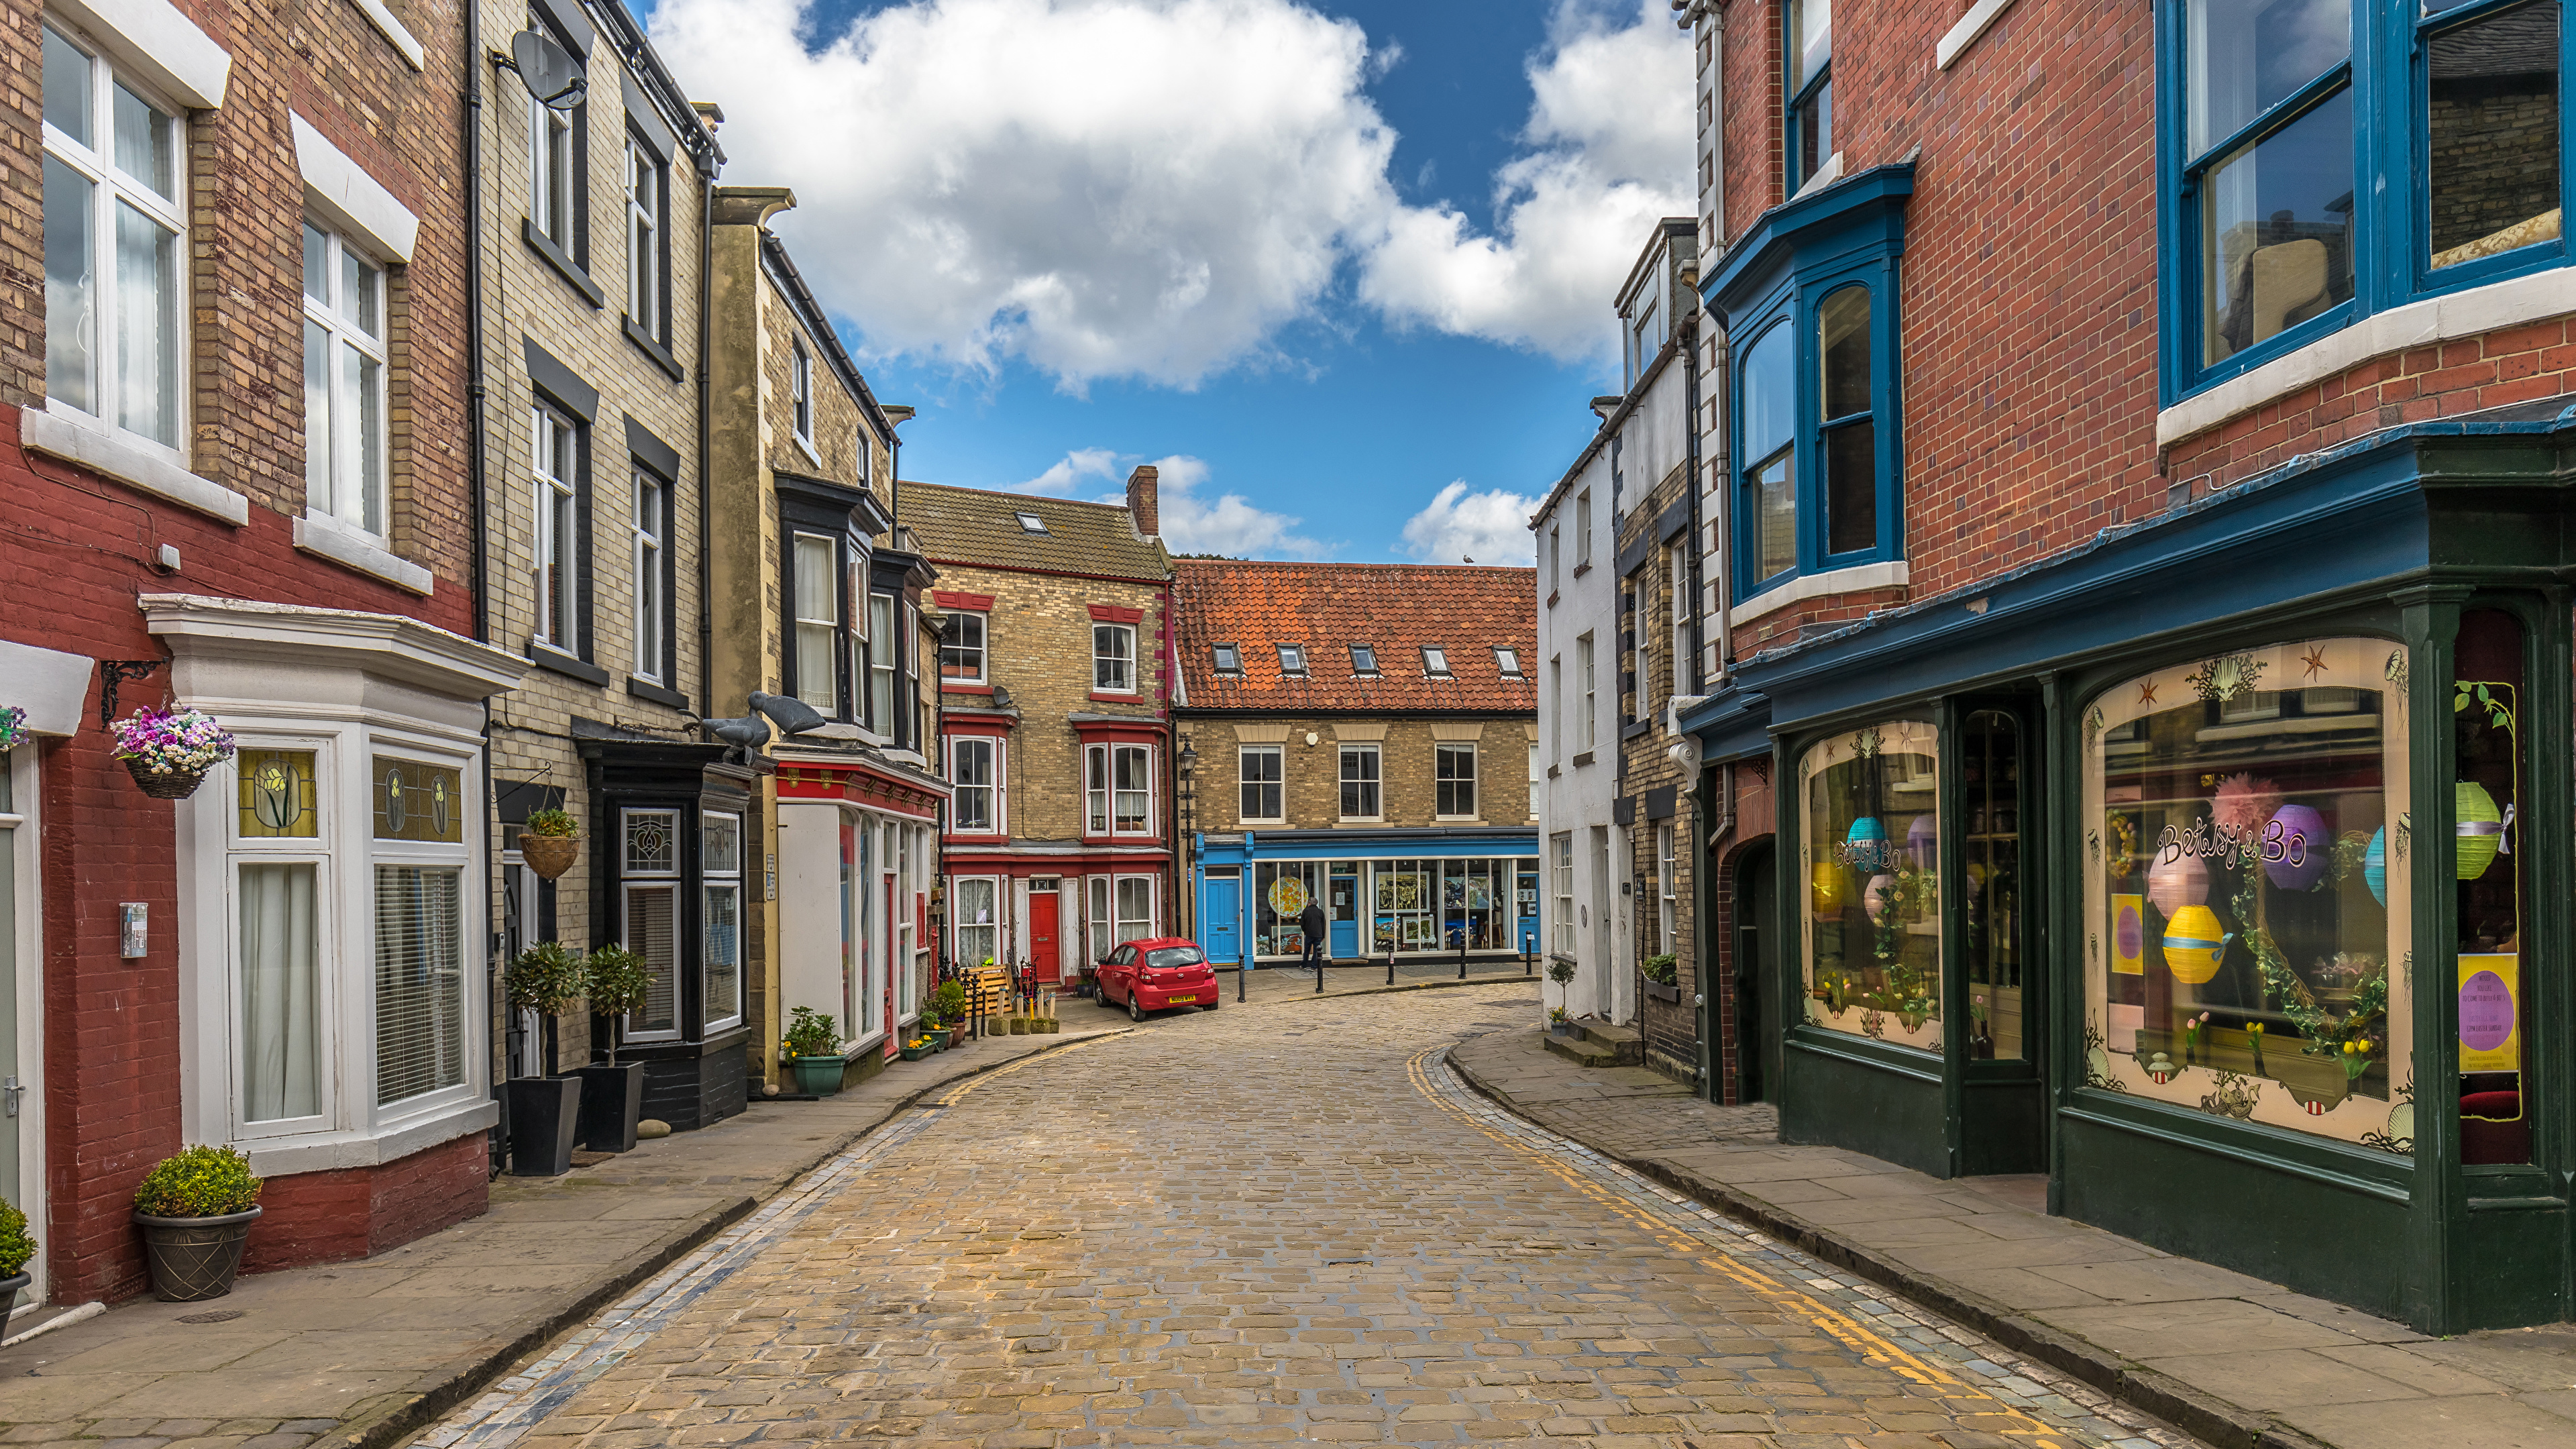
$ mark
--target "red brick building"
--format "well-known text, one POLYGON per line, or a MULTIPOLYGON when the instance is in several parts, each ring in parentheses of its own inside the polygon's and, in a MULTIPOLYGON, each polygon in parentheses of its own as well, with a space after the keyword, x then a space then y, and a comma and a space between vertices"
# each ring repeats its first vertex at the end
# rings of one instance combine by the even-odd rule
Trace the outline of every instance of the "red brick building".
POLYGON ((144 1286, 131 1193, 155 1160, 191 1142, 237 1143, 270 1180, 251 1267, 360 1256, 482 1211, 491 1121, 481 937, 484 700, 520 677, 517 659, 474 642, 478 514, 468 469, 466 225, 457 158, 465 48, 455 7, 307 6, 25 4, 4 40, 22 84, 9 149, 0 342, 0 704, 26 712, 20 736, 0 756, 0 958, 9 984, 0 1193, 27 1210, 40 1243, 39 1290, 56 1302, 124 1298, 144 1286), (114 759, 105 720, 168 698, 206 708, 240 739, 240 755, 177 803, 146 797, 114 759))
POLYGON ((1740 838, 1713 842, 1701 900, 1740 996, 1723 1024, 1756 1051, 1734 1071, 1780 1104, 1785 1136, 1851 1146, 1937 1174, 2045 1173, 2054 1209, 2436 1331, 2568 1317, 2576 1224, 2560 1186, 2576 1155, 2567 1027, 2570 797, 2558 741, 2571 729, 2566 456, 2575 438, 2560 84, 2569 20, 2555 3, 2020 3, 1864 8, 1801 0, 1692 1, 1699 70, 1704 511, 1713 523, 1701 626, 1713 646, 1712 696, 1683 712, 1740 838), (1742 798, 1758 771, 1777 796, 1742 798))

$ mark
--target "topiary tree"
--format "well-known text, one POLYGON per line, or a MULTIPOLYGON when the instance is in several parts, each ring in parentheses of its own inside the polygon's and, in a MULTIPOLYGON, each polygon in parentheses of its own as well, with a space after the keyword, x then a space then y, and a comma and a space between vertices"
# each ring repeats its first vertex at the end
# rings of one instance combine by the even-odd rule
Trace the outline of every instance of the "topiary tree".
POLYGON ((610 1065, 615 1065, 625 1017, 644 1007, 655 977, 650 966, 639 954, 613 943, 588 954, 584 978, 585 989, 592 1011, 611 1017, 610 1065))
POLYGON ((0 1277, 14 1277, 22 1272, 37 1250, 37 1244, 28 1231, 28 1222, 24 1213, 13 1205, 0 1200, 0 1277))
POLYGON ((543 1019, 548 1072, 553 1073, 556 1063, 555 1017, 570 1011, 583 998, 586 970, 581 954, 557 942, 547 941, 526 948, 503 969, 503 984, 506 998, 512 1009, 537 1012, 543 1019))

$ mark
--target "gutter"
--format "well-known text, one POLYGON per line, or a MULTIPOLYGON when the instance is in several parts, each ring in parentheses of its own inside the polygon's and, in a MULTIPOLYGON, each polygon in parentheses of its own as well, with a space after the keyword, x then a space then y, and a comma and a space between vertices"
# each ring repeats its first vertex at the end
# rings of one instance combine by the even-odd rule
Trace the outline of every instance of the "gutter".
MULTIPOLYGON (((483 322, 485 284, 482 227, 481 129, 483 120, 483 66, 479 3, 465 3, 463 36, 465 88, 462 122, 462 169, 466 195, 465 238, 468 449, 467 463, 473 548, 471 558, 472 638, 490 644, 490 612, 486 585, 489 569, 485 346, 483 322)), ((509 1072, 509 1040, 519 1013, 501 1008, 501 932, 494 927, 493 869, 481 870, 476 890, 488 945, 487 1062, 495 1066, 491 1095, 502 1110, 488 1134, 487 1178, 498 1176, 508 1143, 506 1094, 501 1084, 509 1072)), ((487 848, 498 840, 492 760, 494 717, 490 696, 482 701, 481 747, 478 752, 487 848)))

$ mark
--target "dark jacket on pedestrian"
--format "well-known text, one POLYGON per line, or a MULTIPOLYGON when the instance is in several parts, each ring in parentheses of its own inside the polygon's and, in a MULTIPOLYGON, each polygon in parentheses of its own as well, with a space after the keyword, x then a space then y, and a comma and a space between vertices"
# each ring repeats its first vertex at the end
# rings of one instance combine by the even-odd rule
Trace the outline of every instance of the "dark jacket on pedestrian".
POLYGON ((1325 913, 1317 902, 1310 899, 1299 918, 1299 925, 1304 934, 1309 952, 1317 952, 1321 949, 1327 925, 1325 913))

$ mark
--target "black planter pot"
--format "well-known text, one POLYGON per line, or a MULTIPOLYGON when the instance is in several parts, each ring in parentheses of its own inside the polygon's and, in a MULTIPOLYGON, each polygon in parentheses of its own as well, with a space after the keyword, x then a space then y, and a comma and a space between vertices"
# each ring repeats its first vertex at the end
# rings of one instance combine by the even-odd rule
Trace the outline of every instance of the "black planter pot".
POLYGON ((583 1078, 577 1076, 514 1078, 506 1082, 510 1114, 511 1174, 522 1176, 554 1176, 569 1171, 579 1123, 583 1078))
POLYGON ((17 1295, 32 1284, 32 1274, 23 1271, 17 1275, 0 1280, 0 1319, 4 1319, 15 1308, 17 1295))
POLYGON ((1677 984, 1669 985, 1649 981, 1645 983, 1648 994, 1653 998, 1672 1003, 1678 1003, 1681 999, 1681 990, 1677 984))
POLYGON ((154 1297, 165 1302, 192 1302, 224 1296, 232 1290, 251 1226, 263 1211, 255 1205, 242 1213, 206 1218, 166 1218, 135 1212, 132 1218, 142 1229, 154 1297))
POLYGON ((645 1065, 639 1063, 595 1064, 579 1068, 581 1083, 577 1133, 584 1149, 597 1152, 624 1152, 635 1147, 645 1080, 645 1065))

